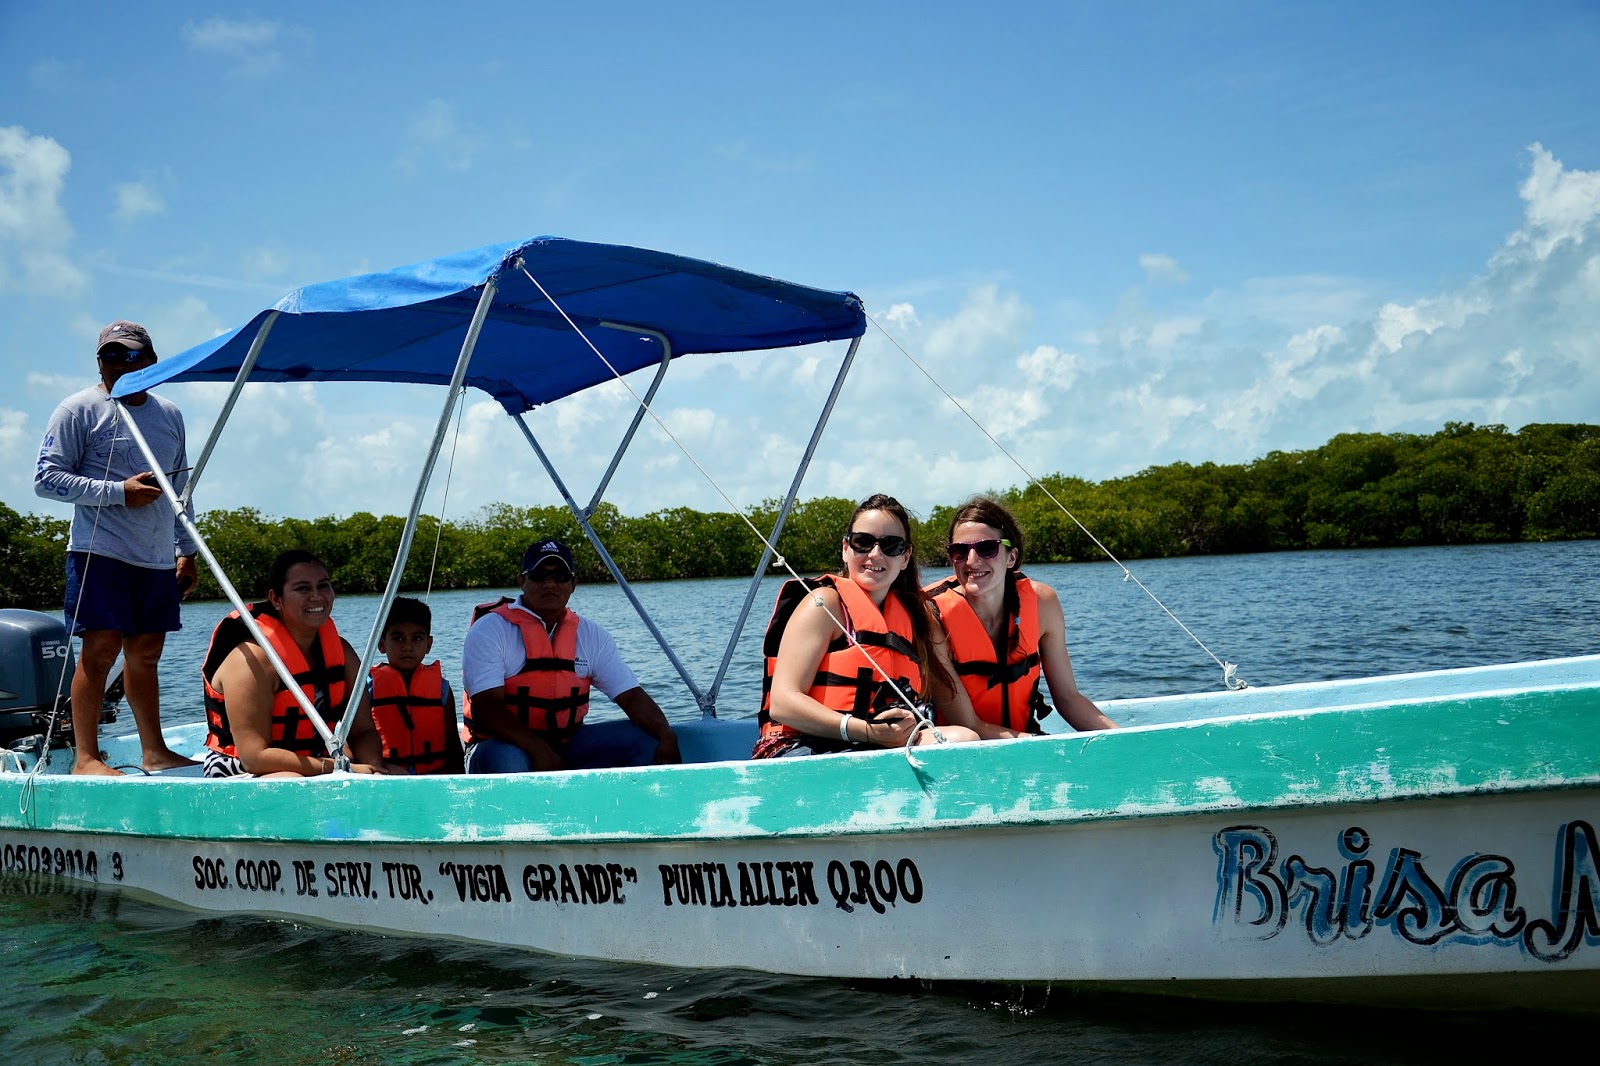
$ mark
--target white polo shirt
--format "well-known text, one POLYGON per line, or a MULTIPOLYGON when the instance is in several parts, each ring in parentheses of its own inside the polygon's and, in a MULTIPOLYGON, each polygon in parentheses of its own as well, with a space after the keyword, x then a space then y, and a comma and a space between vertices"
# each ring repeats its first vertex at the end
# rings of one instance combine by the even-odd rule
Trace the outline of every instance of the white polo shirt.
MULTIPOLYGON (((517 626, 495 614, 487 614, 470 626, 464 641, 462 657, 465 692, 470 696, 504 685, 506 679, 520 672, 527 657, 522 635, 517 626)), ((639 685, 637 678, 621 657, 614 639, 605 628, 590 619, 579 616, 575 653, 575 672, 612 699, 639 685)), ((543 622, 538 615, 526 608, 519 599, 507 605, 543 622)))

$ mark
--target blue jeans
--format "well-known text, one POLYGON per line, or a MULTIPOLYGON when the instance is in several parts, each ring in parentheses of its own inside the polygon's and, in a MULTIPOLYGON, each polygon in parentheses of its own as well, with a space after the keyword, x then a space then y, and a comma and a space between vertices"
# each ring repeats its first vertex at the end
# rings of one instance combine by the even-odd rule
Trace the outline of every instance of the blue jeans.
MULTIPOLYGON (((650 765, 655 755, 657 741, 629 720, 584 723, 571 738, 554 746, 570 769, 584 769, 650 765)), ((473 742, 466 748, 466 769, 468 773, 523 773, 532 771, 532 761, 523 749, 508 742, 490 738, 473 742)))

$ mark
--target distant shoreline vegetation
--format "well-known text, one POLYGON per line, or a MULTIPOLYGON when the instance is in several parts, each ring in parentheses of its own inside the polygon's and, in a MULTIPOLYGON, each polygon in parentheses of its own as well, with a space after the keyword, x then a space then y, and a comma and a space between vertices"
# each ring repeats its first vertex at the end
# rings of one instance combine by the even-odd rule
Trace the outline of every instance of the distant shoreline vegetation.
MULTIPOLYGON (((1173 463, 1098 483, 1056 474, 1035 484, 993 493, 1015 511, 1026 536, 1026 559, 1034 563, 1098 561, 1105 555, 1046 495, 1052 495, 1121 559, 1279 551, 1585 539, 1600 536, 1600 426, 1534 423, 1513 434, 1502 426, 1449 423, 1435 434, 1341 434, 1316 450, 1272 453, 1243 465, 1173 463)), ((342 593, 379 592, 387 580, 402 529, 402 518, 358 512, 345 518, 274 518, 243 508, 205 513, 197 521, 214 553, 246 597, 258 597, 269 560, 290 546, 309 549, 328 561, 342 593)), ((405 589, 433 588, 508 588, 530 537, 557 535, 575 547, 582 581, 608 581, 609 575, 566 508, 493 505, 458 523, 423 516, 402 581, 405 589)), ((602 503, 591 521, 629 581, 748 575, 758 563, 763 547, 738 515, 673 508, 631 518, 602 503)), ((20 514, 0 502, 0 606, 56 609, 62 601, 67 520, 20 514)), ((838 567, 840 535, 856 501, 824 496, 796 504, 777 547, 796 571, 813 574, 838 567)), ((964 496, 937 507, 918 526, 924 564, 941 563, 944 531, 964 496)), ((749 513, 757 527, 770 532, 780 501, 768 500, 749 513)), ((203 566, 197 598, 219 598, 223 593, 203 566)))

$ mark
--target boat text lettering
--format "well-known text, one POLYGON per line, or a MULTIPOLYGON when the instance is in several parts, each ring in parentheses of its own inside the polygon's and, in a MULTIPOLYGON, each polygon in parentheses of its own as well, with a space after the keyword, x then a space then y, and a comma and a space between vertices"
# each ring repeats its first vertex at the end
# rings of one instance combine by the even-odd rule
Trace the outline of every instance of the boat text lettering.
POLYGON ((217 890, 235 887, 244 891, 277 893, 284 891, 282 887, 284 872, 281 863, 274 859, 259 859, 239 858, 230 869, 226 859, 196 855, 191 857, 195 888, 203 890, 217 890))
POLYGON ((377 898, 377 894, 372 888, 372 863, 368 861, 346 861, 326 861, 322 870, 327 895, 366 898, 377 898))
POLYGON ((255 860, 241 859, 234 865, 235 881, 241 889, 266 892, 280 892, 283 876, 282 866, 277 860, 267 859, 255 860))
POLYGON ((225 859, 193 856, 192 863, 195 887, 202 890, 227 888, 230 884, 226 871, 225 859))
POLYGON ((1369 857, 1372 840, 1367 830, 1353 825, 1342 832, 1336 845, 1345 862, 1336 868, 1315 867, 1297 853, 1280 860, 1277 837, 1265 827, 1240 825, 1218 831, 1212 843, 1218 857, 1218 892, 1213 921, 1254 928, 1263 940, 1278 935, 1297 911, 1312 944, 1327 946, 1342 938, 1359 939, 1381 926, 1408 943, 1425 946, 1448 942, 1516 946, 1540 961, 1567 959, 1580 945, 1600 943, 1600 849, 1593 826, 1576 819, 1557 828, 1551 918, 1531 918, 1519 902, 1515 864, 1506 856, 1478 852, 1458 859, 1442 879, 1425 868, 1422 852, 1404 847, 1393 847, 1381 867, 1369 857))
POLYGON ((503 869, 498 863, 487 864, 444 862, 439 864, 439 875, 452 878, 460 902, 511 902, 512 898, 503 869))
POLYGON ((522 876, 522 887, 528 899, 535 902, 594 904, 625 904, 624 883, 637 884, 637 869, 616 863, 542 864, 525 865, 522 876))
POLYGON ((778 906, 808 906, 820 903, 813 874, 814 862, 766 861, 762 862, 738 862, 731 871, 728 864, 717 862, 659 864, 664 905, 727 907, 778 906))
MULTIPOLYGON (((820 904, 814 871, 816 863, 809 861, 758 861, 730 864, 714 862, 659 864, 663 906, 751 907, 756 906, 806 907, 820 904)), ((829 893, 837 909, 852 913, 859 906, 867 906, 881 915, 897 903, 917 904, 924 898, 923 880, 913 860, 902 858, 896 863, 881 859, 875 862, 830 860, 825 875, 829 893)))
POLYGON ((384 861, 382 864, 390 899, 398 898, 423 904, 431 903, 434 894, 423 887, 421 870, 419 866, 409 863, 384 861))
POLYGON ((893 867, 887 860, 879 859, 870 866, 863 860, 851 860, 848 865, 838 860, 829 861, 827 873, 828 885, 837 907, 848 912, 854 909, 851 904, 867 905, 880 914, 886 913, 887 906, 895 906, 897 898, 909 904, 919 904, 923 897, 923 882, 915 863, 908 858, 902 858, 893 867))
MULTIPOLYGON (((13 872, 40 873, 56 873, 74 876, 84 876, 97 881, 99 864, 95 851, 57 847, 14 844, 6 844, 0 851, 0 869, 13 872)), ((120 879, 120 854, 114 854, 116 877, 120 879)))

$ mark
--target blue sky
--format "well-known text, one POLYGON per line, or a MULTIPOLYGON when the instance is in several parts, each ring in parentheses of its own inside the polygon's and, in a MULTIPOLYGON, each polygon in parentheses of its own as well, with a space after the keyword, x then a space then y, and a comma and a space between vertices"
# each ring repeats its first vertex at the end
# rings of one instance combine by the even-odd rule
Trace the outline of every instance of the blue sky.
MULTIPOLYGON (((168 355, 234 326, 300 285, 542 233, 655 247, 861 295, 871 313, 1033 471, 1104 479, 1179 460, 1238 462, 1350 431, 1434 431, 1447 420, 1522 424, 1600 419, 1600 8, 1595 4, 997 4, 981 14, 969 4, 528 4, 446 9, 435 3, 60 5, 11 1, 0 19, 0 499, 17 509, 66 514, 31 494, 32 460, 52 405, 93 378, 94 335, 112 317, 142 321, 168 355)), ((440 399, 425 388, 263 386, 248 392, 196 499, 202 509, 250 505, 279 516, 403 511, 440 399)), ((918 511, 1023 478, 882 336, 870 331, 803 495, 894 493, 918 511)), ((681 363, 658 399, 660 413, 738 503, 781 493, 842 350, 681 363)), ((559 502, 519 435, 486 397, 473 396, 454 447, 447 513, 460 517, 489 502, 559 502)), ((535 411, 530 420, 584 499, 603 466, 630 402, 614 385, 535 411)), ((627 513, 722 501, 652 430, 621 469, 609 496, 627 513)), ((221 405, 217 386, 165 386, 200 440, 221 405)))

